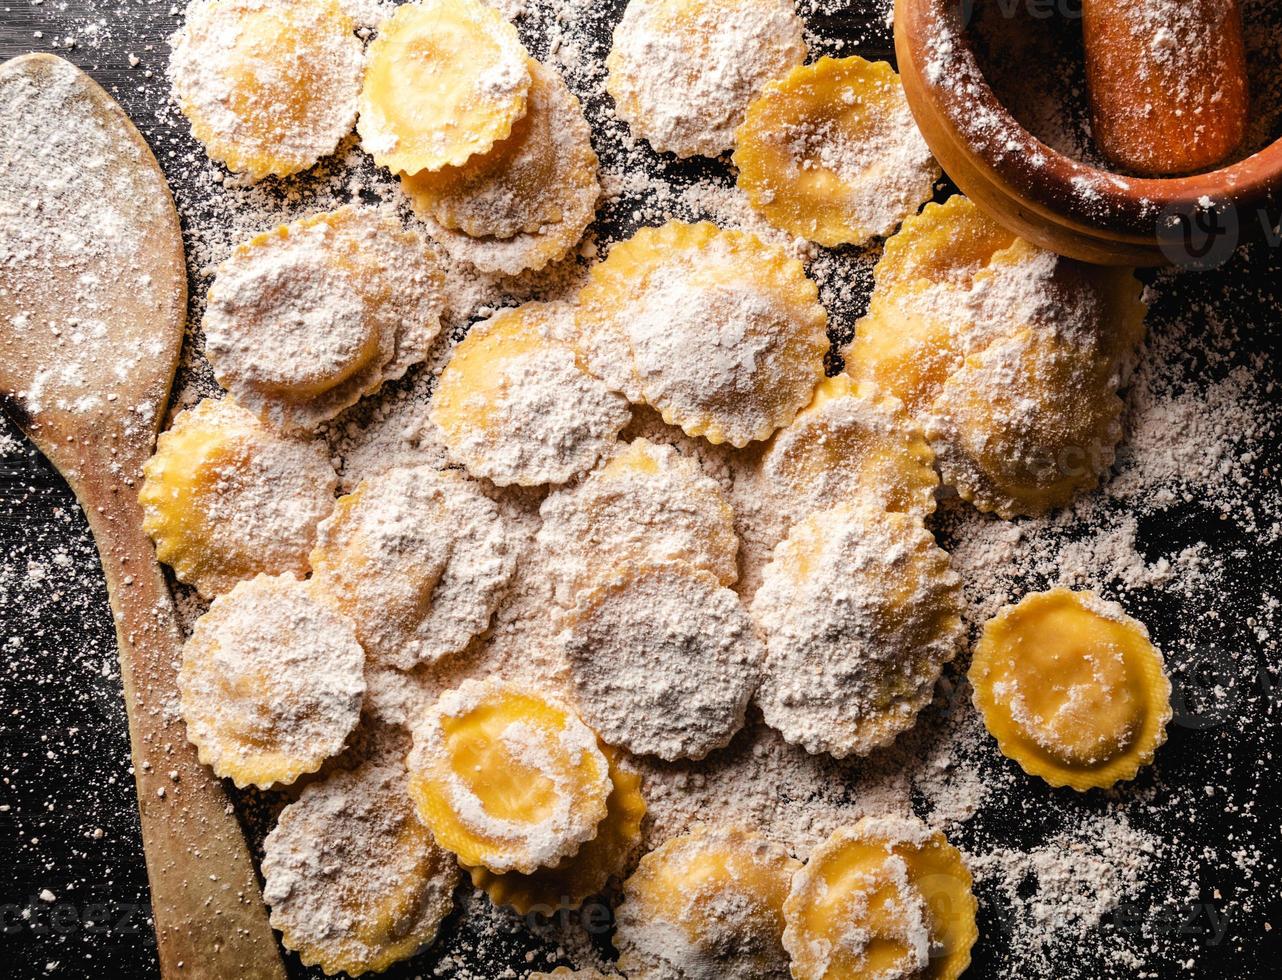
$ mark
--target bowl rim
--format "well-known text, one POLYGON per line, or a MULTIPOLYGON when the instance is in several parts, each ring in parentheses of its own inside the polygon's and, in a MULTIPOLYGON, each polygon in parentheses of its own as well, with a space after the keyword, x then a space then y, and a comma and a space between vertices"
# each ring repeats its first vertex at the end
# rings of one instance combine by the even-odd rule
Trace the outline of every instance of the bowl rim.
POLYGON ((1139 241, 1152 241, 1175 216, 1190 215, 1197 211, 1256 210, 1262 215, 1282 191, 1282 138, 1243 159, 1211 171, 1176 177, 1134 177, 1098 168, 1054 150, 1022 126, 996 96, 979 65, 963 15, 977 0, 895 0, 896 39, 901 61, 906 54, 949 137, 977 165, 991 173, 1028 206, 1086 232, 1103 230, 1139 241))

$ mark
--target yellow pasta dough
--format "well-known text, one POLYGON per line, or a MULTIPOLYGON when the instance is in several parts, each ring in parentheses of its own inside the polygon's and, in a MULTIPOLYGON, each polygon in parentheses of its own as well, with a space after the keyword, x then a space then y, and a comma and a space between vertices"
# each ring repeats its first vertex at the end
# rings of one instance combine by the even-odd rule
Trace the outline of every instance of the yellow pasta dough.
POLYGON ((483 866, 497 873, 512 871, 528 874, 540 868, 553 868, 596 836, 606 813, 611 784, 607 762, 592 731, 568 708, 530 692, 495 681, 468 681, 443 695, 435 706, 413 724, 413 747, 407 761, 410 772, 410 791, 419 815, 442 846, 456 854, 464 866, 483 866))
POLYGON ((381 167, 410 174, 464 164, 471 156, 488 152, 498 141, 508 138, 515 123, 525 114, 531 81, 528 58, 515 29, 495 9, 477 0, 417 0, 399 7, 383 25, 369 50, 363 90, 360 95, 358 128, 364 147, 381 167))
POLYGON ((606 88, 615 101, 617 115, 628 123, 634 136, 647 139, 656 150, 673 152, 682 158, 698 154, 715 157, 733 147, 734 133, 750 101, 770 79, 805 61, 804 25, 791 0, 630 0, 613 34, 613 44, 606 60, 606 88))
POLYGON ((919 426, 910 417, 898 399, 882 394, 871 382, 856 382, 844 374, 825 379, 819 386, 810 405, 774 437, 761 463, 763 491, 779 502, 781 515, 792 523, 819 509, 826 509, 848 501, 872 502, 890 511, 927 516, 935 510, 938 478, 934 468, 934 456, 919 426))
POLYGON ((444 276, 420 235, 405 230, 393 212, 375 208, 345 207, 333 212, 313 215, 258 236, 239 246, 218 268, 204 316, 205 349, 218 380, 245 407, 276 426, 296 430, 311 430, 425 358, 440 329, 444 276))
POLYGON ((1004 517, 1042 513, 1095 486, 1111 464, 1121 433, 1118 389, 1127 376, 1144 331, 1140 285, 1128 270, 1093 268, 1060 257, 1002 231, 971 204, 956 197, 943 206, 931 205, 890 241, 876 271, 877 282, 868 316, 861 321, 847 357, 847 371, 855 378, 872 381, 899 397, 922 425, 945 481, 978 507, 1004 517))
POLYGON ((865 503, 819 512, 794 526, 786 539, 776 548, 750 609, 766 639, 767 655, 757 699, 767 724, 811 753, 826 752, 840 758, 888 745, 912 724, 931 697, 943 666, 955 656, 963 635, 960 580, 918 515, 887 513, 865 503))
POLYGON ((794 874, 802 866, 781 847, 739 827, 703 827, 671 839, 643 857, 623 887, 623 901, 617 912, 615 943, 620 953, 619 967, 627 976, 676 978, 717 977, 721 980, 788 980, 788 957, 781 942, 784 926, 783 906, 794 874))
POLYGON ((176 101, 211 158, 255 179, 299 173, 334 151, 355 122, 364 50, 339 0, 200 0, 187 6, 185 24, 174 38, 170 69, 176 101))
POLYGON ((477 238, 509 239, 521 234, 556 237, 561 226, 577 225, 585 214, 591 214, 600 191, 597 173, 599 164, 590 142, 591 132, 578 101, 557 72, 532 59, 528 62, 532 80, 526 114, 515 124, 511 134, 486 153, 474 156, 462 165, 402 176, 402 184, 417 212, 430 214, 442 227, 477 238))
POLYGON ((255 417, 229 399, 206 400, 177 416, 171 428, 159 437, 155 454, 143 467, 144 479, 139 495, 145 529, 156 544, 157 558, 172 567, 176 578, 195 587, 204 598, 212 598, 259 573, 307 575, 308 554, 315 541, 317 524, 332 510, 338 481, 324 443, 285 438, 262 426, 255 417))
POLYGON ((322 603, 307 584, 288 574, 276 577, 262 575, 242 583, 214 601, 208 612, 198 619, 183 650, 178 679, 181 712, 201 762, 242 787, 252 784, 263 788, 294 782, 300 775, 316 771, 326 759, 340 752, 359 719, 365 687, 363 676, 365 658, 351 622, 322 603))
POLYGON ((751 106, 737 134, 734 160, 739 169, 738 183, 754 208, 773 225, 826 246, 861 243, 890 232, 931 197, 939 171, 909 109, 899 77, 889 64, 855 57, 840 59, 825 57, 812 64, 793 68, 786 76, 770 83, 751 106))
POLYGON ((662 227, 641 229, 633 238, 614 246, 607 259, 593 268, 590 282, 580 293, 579 333, 590 368, 634 401, 643 400, 688 434, 741 448, 789 423, 810 400, 823 374, 823 357, 827 350, 826 314, 818 299, 818 291, 797 260, 746 232, 724 231, 707 222, 692 225, 673 220, 662 227))
POLYGON ((475 326, 455 349, 441 377, 432 402, 431 419, 440 432, 452 460, 466 467, 475 476, 488 478, 499 486, 560 484, 590 469, 613 445, 632 415, 628 403, 587 371, 570 341, 574 314, 563 304, 530 303, 502 312, 475 326))
POLYGON ((320 596, 355 622, 359 639, 373 660, 405 670, 460 652, 488 625, 515 570, 516 550, 495 504, 474 483, 459 473, 422 466, 397 468, 364 479, 352 493, 337 500, 333 514, 318 527, 317 546, 312 552, 313 584, 320 596))
POLYGON ((970 951, 978 936, 976 924, 977 903, 971 891, 972 879, 959 852, 938 833, 913 820, 866 817, 852 827, 841 828, 812 852, 803 869, 793 877, 791 891, 784 906, 786 925, 782 942, 791 955, 793 980, 880 980, 887 977, 956 980, 970 964, 970 951))
POLYGON ((559 603, 570 607, 581 592, 598 583, 609 570, 643 564, 679 561, 714 574, 722 585, 731 586, 737 579, 738 538, 734 526, 734 514, 719 485, 703 474, 697 462, 672 448, 638 439, 616 451, 607 462, 577 484, 549 495, 539 510, 543 521, 537 538, 548 555, 559 603))
POLYGON ((416 816, 406 790, 407 776, 402 765, 370 761, 351 771, 339 769, 305 788, 297 801, 286 806, 263 844, 264 898, 271 908, 271 921, 286 948, 296 951, 304 965, 321 967, 327 974, 381 972, 432 942, 454 903, 452 896, 460 874, 451 855, 438 846, 416 816))
POLYGON ((1054 786, 1068 786, 1080 791, 1134 778, 1140 767, 1151 762, 1158 746, 1165 741, 1165 726, 1172 716, 1170 701, 1171 685, 1164 672, 1164 660, 1150 641, 1145 626, 1126 615, 1122 608, 1091 593, 1057 589, 1028 596, 1017 605, 1006 607, 985 626, 970 669, 975 703, 1002 753, 1054 786))
POLYGON ((612 876, 621 873, 629 856, 640 840, 641 824, 646 812, 646 805, 641 792, 641 776, 624 761, 620 751, 598 741, 598 747, 608 762, 610 785, 606 814, 595 837, 582 845, 576 854, 563 859, 556 867, 538 869, 529 875, 512 872, 497 874, 483 867, 468 868, 474 886, 485 891, 495 904, 511 907, 523 916, 535 913, 550 915, 558 910, 578 908, 589 897, 602 891, 612 876))
POLYGON ((566 967, 559 967, 549 973, 538 972, 530 974, 529 980, 608 980, 605 975, 594 969, 573 970, 566 967))

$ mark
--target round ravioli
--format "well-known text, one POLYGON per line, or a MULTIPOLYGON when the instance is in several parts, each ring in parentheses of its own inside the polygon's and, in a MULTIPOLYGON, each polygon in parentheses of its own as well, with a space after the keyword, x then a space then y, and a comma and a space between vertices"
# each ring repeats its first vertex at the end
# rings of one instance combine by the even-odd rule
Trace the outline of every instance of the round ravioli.
POLYGON ((770 80, 805 61, 804 25, 791 0, 630 0, 613 34, 613 44, 605 63, 608 73, 605 86, 615 101, 618 116, 629 124, 633 135, 648 140, 655 149, 686 157, 696 155, 717 156, 733 148, 736 127, 742 122, 748 104, 770 80))
POLYGON ((815 514, 799 523, 776 549, 752 603, 752 615, 766 636, 767 656, 757 699, 767 724, 811 753, 827 752, 838 758, 886 746, 913 724, 919 711, 930 701, 943 665, 954 657, 963 635, 960 580, 918 516, 847 505, 815 514))
POLYGON ((593 212, 600 193, 597 157, 590 143, 591 132, 580 105, 558 73, 531 59, 528 66, 533 80, 526 114, 516 123, 509 137, 496 144, 488 153, 473 156, 464 165, 402 176, 402 185, 417 212, 428 214, 447 229, 477 238, 509 239, 519 235, 555 235, 564 222, 571 226, 593 212))
POLYGON ((729 742, 742 725, 747 705, 757 685, 764 652, 737 594, 721 585, 714 575, 679 562, 659 565, 630 565, 585 595, 566 617, 562 638, 581 713, 606 742, 670 761, 678 758, 699 759, 729 742))
POLYGON ((781 943, 784 926, 783 907, 794 875, 802 866, 782 848, 739 827, 701 827, 688 834, 671 839, 644 856, 623 887, 623 900, 616 913, 615 944, 620 953, 619 967, 627 976, 678 980, 789 980, 789 958, 781 943))
POLYGON ((734 161, 739 170, 738 183, 753 207, 774 226, 825 246, 864 243, 874 237, 887 235, 929 200, 940 172, 914 120, 898 75, 889 64, 855 57, 840 59, 825 57, 812 64, 796 67, 786 76, 770 83, 749 108, 737 135, 734 161))
POLYGON ((925 432, 937 452, 943 480, 979 509, 1008 519, 1021 515, 1040 515, 1071 502, 1079 493, 1094 488, 1111 465, 1121 436, 1123 408, 1112 363, 1099 352, 1084 351, 1077 338, 1040 330, 1026 330, 973 355, 946 382, 925 416, 925 432))
POLYGON ((810 405, 787 427, 776 434, 763 459, 761 471, 765 492, 779 502, 781 515, 792 523, 811 513, 849 502, 867 502, 891 511, 927 516, 935 510, 938 478, 934 468, 934 456, 923 433, 896 398, 884 395, 869 382, 855 382, 844 373, 821 382, 810 405))
POLYGON ((405 230, 394 214, 380 209, 347 207, 313 216, 260 235, 239 247, 217 270, 204 317, 205 349, 218 380, 245 407, 279 428, 311 430, 425 358, 440 329, 443 276, 421 236, 405 230))
POLYGON ((352 494, 339 498, 332 515, 319 525, 317 546, 312 553, 313 583, 321 597, 355 621, 358 638, 374 660, 405 670, 462 651, 473 637, 486 629, 515 570, 516 550, 496 505, 472 482, 459 473, 423 466, 394 469, 363 480, 352 494))
POLYGON ((707 222, 694 225, 673 221, 661 227, 641 229, 632 239, 615 245, 606 260, 593 268, 590 281, 580 294, 579 331, 591 369, 634 401, 643 400, 688 434, 741 448, 789 423, 810 400, 823 377, 827 318, 816 287, 798 261, 746 232, 721 230, 707 222))
POLYGON ((562 304, 531 303, 501 312, 474 327, 455 349, 440 378, 432 403, 431 417, 453 461, 500 486, 560 484, 592 468, 617 442, 617 435, 632 418, 628 402, 586 371, 569 339, 574 315, 562 304))
POLYGON ((369 50, 363 88, 360 94, 358 130, 364 147, 381 167, 410 174, 464 164, 471 156, 488 153, 495 144, 509 136, 515 123, 525 114, 531 81, 529 58, 513 26, 489 5, 475 0, 418 0, 401 6, 382 25, 369 50))
POLYGON ((407 760, 411 793, 419 816, 442 846, 456 854, 464 866, 483 866, 496 873, 512 871, 528 874, 540 868, 553 868, 595 837, 606 814, 611 785, 607 762, 593 733, 570 709, 534 693, 493 681, 469 681, 443 695, 436 705, 413 723, 413 747, 407 760))
POLYGON ((1166 740, 1165 726, 1172 716, 1171 689, 1161 654, 1151 643, 1145 626, 1126 615, 1122 608, 1091 593, 1060 589, 1029 595, 1017 605, 1007 607, 986 624, 970 668, 975 703, 1002 753, 1055 787, 1066 786, 1082 791, 1134 778, 1140 768, 1151 762, 1158 747, 1166 740))
POLYGON ((852 827, 841 828, 812 852, 803 869, 794 876, 784 910, 786 925, 782 941, 791 956, 792 980, 908 980, 912 978, 956 980, 970 964, 970 952, 978 936, 976 924, 977 903, 972 892, 972 878, 959 853, 939 832, 933 832, 915 820, 867 817, 852 827))
POLYGON ((263 895, 271 910, 271 925, 280 932, 283 946, 297 952, 304 965, 321 967, 327 974, 380 972, 432 942, 453 905, 453 893, 459 877, 453 857, 439 847, 416 816, 407 792, 407 774, 400 764, 367 762, 354 770, 337 770, 305 788, 297 801, 286 806, 264 843, 263 895))
POLYGON ((325 760, 341 751, 359 719, 364 692, 365 656, 350 621, 322 603, 307 584, 288 574, 276 577, 262 576, 240 584, 214 601, 208 612, 198 619, 183 650, 178 679, 181 711, 190 741, 196 746, 200 761, 240 787, 293 783, 301 774, 315 772, 325 760))
POLYGON ((195 0, 187 6, 184 25, 173 38, 169 72, 175 99, 211 158, 255 179, 299 173, 333 152, 355 123, 363 64, 363 48, 339 0, 195 0))
POLYGON ((669 446, 656 445, 642 438, 619 448, 607 462, 577 484, 550 494, 539 509, 543 522, 537 538, 550 559, 558 602, 569 607, 582 591, 594 585, 612 568, 679 561, 713 574, 723 586, 736 582, 738 541, 734 526, 734 515, 719 485, 700 470, 698 463, 669 446))
POLYGON ((338 481, 324 443, 286 438, 262 426, 256 418, 230 400, 204 400, 194 408, 180 413, 169 430, 159 437, 155 454, 143 466, 144 481, 139 494, 145 530, 156 544, 157 559, 173 567, 175 576, 210 599, 257 575, 291 572, 304 577, 309 570, 308 555, 315 541, 317 524, 332 510, 338 481))
POLYGON ((641 792, 641 776, 624 761, 620 751, 598 741, 598 747, 608 762, 610 786, 606 812, 595 837, 581 845, 578 851, 555 866, 524 874, 513 871, 497 874, 484 867, 468 868, 473 885, 485 891, 494 904, 512 908, 522 915, 539 914, 547 916, 563 909, 578 909, 588 897, 601 893, 612 877, 621 873, 629 857, 639 841, 646 805, 641 792))

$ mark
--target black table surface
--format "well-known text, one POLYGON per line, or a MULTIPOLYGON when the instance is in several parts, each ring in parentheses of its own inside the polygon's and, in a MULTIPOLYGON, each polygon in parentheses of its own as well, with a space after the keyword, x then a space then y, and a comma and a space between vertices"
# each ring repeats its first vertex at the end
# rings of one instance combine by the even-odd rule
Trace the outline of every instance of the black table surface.
MULTIPOLYGON (((0 416, 0 643, 5 667, 0 697, 0 972, 17 977, 157 976, 112 625, 88 527, 66 485, 0 416)), ((1272 756, 1279 732, 1276 651, 1255 632, 1254 609, 1262 586, 1278 582, 1279 548, 1258 546, 1195 500, 1140 530, 1141 549, 1159 555, 1201 541, 1231 561, 1215 611, 1155 593, 1138 601, 1160 644, 1202 624, 1206 657, 1176 665, 1177 697, 1209 696, 1214 704, 1187 724, 1176 724, 1156 766, 1164 783, 1209 787, 1205 817, 1180 833, 1188 852, 1167 856, 1168 867, 1146 884, 1142 899, 1106 920, 1095 937, 1102 955, 1125 929, 1144 928, 1153 932, 1152 951, 1140 969, 1122 969, 1084 943, 1041 974, 1022 967, 1005 942, 1000 902, 985 901, 972 976, 1121 976, 1242 978, 1279 976, 1282 955, 1278 860, 1282 858, 1279 781, 1272 756), (1173 900, 1171 883, 1182 865, 1197 868, 1192 892, 1173 900), (1247 871, 1234 856, 1239 848, 1261 849, 1266 859, 1247 871)), ((175 185, 185 180, 184 155, 196 149, 165 105, 166 40, 181 17, 168 1, 12 0, 0 9, 0 59, 32 51, 53 51, 83 67, 118 98, 150 141, 175 185)), ((1243 249, 1220 270, 1180 278, 1165 298, 1175 305, 1228 295, 1238 297, 1222 316, 1235 318, 1244 356, 1277 349, 1282 270, 1278 248, 1243 249)), ((390 972, 394 977, 463 975, 474 977, 523 976, 529 951, 550 952, 537 935, 483 929, 456 915, 433 951, 390 972), (434 965, 444 949, 469 966, 439 970, 434 965)), ((1021 804, 976 817, 975 839, 1006 839, 1013 847, 1043 838, 1065 813, 1100 810, 1100 798, 1054 792, 1020 775, 1011 796, 1021 804)), ((818 2, 800 4, 822 35, 858 38, 848 50, 879 58, 891 53, 884 2, 818 2)), ((1259 489, 1260 496, 1279 494, 1276 444, 1259 489)), ((1152 791, 1154 777, 1142 775, 1134 790, 1138 799, 1152 791)), ((289 959, 296 976, 319 975, 289 959)), ((617 15, 621 2, 601 3, 617 15)), ((525 38, 538 55, 538 38, 525 38)))

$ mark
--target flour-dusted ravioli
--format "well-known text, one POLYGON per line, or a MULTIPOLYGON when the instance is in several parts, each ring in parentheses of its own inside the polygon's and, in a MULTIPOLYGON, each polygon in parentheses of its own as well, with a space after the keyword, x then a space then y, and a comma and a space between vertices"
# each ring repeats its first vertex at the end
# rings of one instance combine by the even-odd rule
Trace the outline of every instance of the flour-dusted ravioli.
POLYGON ((665 760, 700 759, 728 742, 743 724, 747 704, 757 686, 764 651, 737 594, 721 585, 713 574, 682 563, 627 566, 581 597, 566 617, 562 639, 580 712, 606 742, 639 754, 655 755, 665 760))
POLYGON ((929 516, 936 507, 935 495, 939 480, 934 468, 934 456, 920 428, 894 396, 884 395, 870 382, 855 382, 845 374, 825 379, 817 388, 813 401, 791 424, 776 434, 761 463, 762 491, 780 504, 781 515, 793 523, 812 512, 850 502, 869 502, 891 511, 929 516))
POLYGON ((613 876, 621 874, 628 859, 640 841, 642 823, 646 810, 641 777, 624 759, 621 751, 599 741, 598 745, 609 766, 610 787, 606 813, 592 839, 582 844, 576 853, 563 859, 556 865, 524 874, 514 871, 495 873, 480 865, 467 868, 474 886, 483 890, 495 904, 512 908, 522 915, 539 914, 547 916, 564 909, 577 909, 588 898, 601 892, 613 876))
POLYGON ((1101 354, 1086 355, 1075 338, 1030 328, 970 356, 946 382, 925 417, 925 433, 937 450, 944 481, 980 509, 1008 519, 1021 515, 1038 515, 1071 502, 1079 493, 1092 489, 1111 465, 1122 434, 1123 401, 1118 396, 1113 363, 1101 354))
POLYGON ((197 747, 200 761, 239 786, 289 784, 341 751, 359 719, 364 691, 365 656, 350 621, 324 604, 308 584, 289 574, 276 577, 261 576, 239 584, 219 599, 197 620, 183 652, 178 678, 181 711, 190 741, 197 747))
POLYGON ((271 908, 271 921, 286 948, 296 951, 304 965, 320 966, 327 974, 381 972, 432 942, 454 905, 454 889, 460 876, 452 856, 437 845, 428 829, 418 820, 407 791, 407 773, 399 761, 367 761, 354 770, 338 769, 306 787, 297 800, 286 806, 265 841, 262 865, 265 900, 271 908))
POLYGON ((443 275, 422 237, 406 230, 391 211, 351 206, 308 217, 258 236, 239 246, 217 269, 203 322, 207 354, 218 380, 245 407, 273 425, 292 430, 311 430, 425 358, 440 329, 443 275))
POLYGON ((577 229, 572 238, 576 242, 593 216, 600 192, 597 157, 591 146, 591 132, 579 102, 558 73, 532 59, 528 63, 532 78, 527 113, 516 123, 511 134, 486 153, 474 156, 462 165, 402 176, 401 182, 416 211, 429 215, 444 228, 476 238, 510 239, 520 235, 545 237, 548 241, 566 239, 565 229, 577 229))
POLYGON ((1018 605, 1008 606, 986 624, 970 669, 975 703, 1002 753, 1054 786, 1068 786, 1081 791, 1133 778, 1166 739, 1165 727, 1171 717, 1171 685, 1165 673, 1164 662, 1143 625, 1127 615, 1122 608, 1091 593, 1058 589, 1026 596, 1018 605))
POLYGON ((364 54, 353 23, 338 0, 193 0, 186 8, 184 25, 173 38, 169 72, 176 102, 191 123, 193 133, 213 159, 254 179, 302 172, 334 151, 355 123, 364 54))
POLYGON ((839 758, 883 747, 913 724, 919 711, 930 701, 942 667, 955 656, 962 638, 960 580, 919 516, 881 511, 874 507, 845 505, 817 513, 798 524, 776 549, 751 606, 753 616, 766 637, 767 654, 757 699, 767 724, 811 753, 827 752, 839 758))
POLYGON ((608 764, 592 731, 568 708, 533 691, 494 681, 468 681, 441 696, 436 705, 412 723, 413 747, 407 761, 410 774, 410 791, 419 816, 442 846, 455 853, 465 866, 483 866, 496 873, 515 871, 525 874, 557 865, 599 834, 597 829, 606 816, 611 785, 608 764))
POLYGON ((229 399, 207 399, 176 417, 171 428, 159 437, 155 454, 143 465, 144 481, 138 497, 143 508, 143 527, 155 542, 157 557, 173 568, 175 576, 211 599, 230 590, 236 583, 261 574, 293 573, 303 577, 309 570, 308 555, 315 541, 317 524, 332 511, 338 480, 325 445, 317 441, 288 438, 275 433, 229 399))
POLYGON ((380 27, 378 36, 370 46, 364 84, 360 95, 358 128, 363 146, 381 167, 410 174, 464 164, 473 155, 486 153, 510 134, 515 123, 525 114, 531 81, 529 58, 513 26, 489 5, 476 0, 416 0, 401 6, 380 27))
POLYGON ((811 853, 803 869, 795 875, 784 909, 786 924, 782 942, 791 955, 792 980, 885 980, 889 978, 923 978, 927 980, 956 980, 970 964, 970 952, 978 936, 976 922, 977 902, 972 892, 972 877, 959 852, 940 834, 914 819, 868 817, 851 826, 840 828, 811 853))
POLYGON ((980 508, 1006 517, 1044 513, 1096 485, 1111 463, 1121 433, 1118 390, 1128 374, 1144 331, 1140 286, 1129 271, 1091 267, 1061 257, 1002 231, 963 199, 953 198, 945 206, 930 206, 887 244, 868 316, 860 321, 846 360, 850 375, 872 381, 900 398, 922 426, 938 458, 944 481, 980 508))
POLYGON ((487 478, 499 486, 561 484, 592 468, 601 456, 616 446, 618 434, 632 417, 628 403, 587 371, 572 343, 573 313, 563 304, 527 303, 521 307, 505 310, 474 326, 455 350, 441 375, 430 414, 452 459, 475 476, 487 478))
POLYGON ((321 597, 355 621, 357 634, 373 660, 403 669, 439 660, 464 649, 473 637, 486 629, 514 573, 517 547, 497 507, 473 481, 458 473, 422 466, 398 468, 364 479, 352 493, 339 499, 332 515, 319 526, 317 544, 311 555, 315 586, 321 597))
POLYGON ((899 77, 888 63, 853 57, 838 59, 825 57, 812 64, 798 67, 769 85, 751 106, 737 134, 734 160, 739 169, 738 183, 754 208, 772 225, 825 246, 864 243, 874 237, 887 235, 929 200, 940 172, 912 116, 899 77))
POLYGON ((619 448, 603 465, 579 482, 549 495, 539 509, 543 520, 538 538, 549 557, 558 602, 569 607, 581 591, 595 585, 617 567, 678 561, 713 573, 722 585, 732 585, 737 579, 738 540, 734 527, 734 515, 719 485, 701 472, 697 462, 674 449, 639 439, 619 448))
POLYGON ((781 847, 741 827, 701 826, 689 833, 669 840, 643 857, 623 886, 623 900, 616 914, 615 943, 620 953, 619 967, 626 975, 663 980, 789 980, 789 958, 781 942, 784 927, 783 906, 789 893, 792 877, 802 866, 781 847))
POLYGON ((769 80, 804 62, 807 52, 803 37, 804 25, 791 0, 630 0, 613 34, 613 45, 606 59, 606 88, 615 101, 617 114, 628 123, 634 136, 647 139, 656 150, 672 152, 681 157, 697 155, 717 156, 733 148, 736 127, 741 123, 747 106, 769 80))
POLYGON ((658 228, 646 228, 612 248, 607 259, 593 268, 590 283, 580 292, 579 331, 590 368, 634 401, 644 401, 688 434, 741 448, 789 423, 810 400, 824 373, 827 317, 814 282, 807 277, 800 262, 747 232, 722 230, 708 222, 692 225, 673 220, 658 228))

